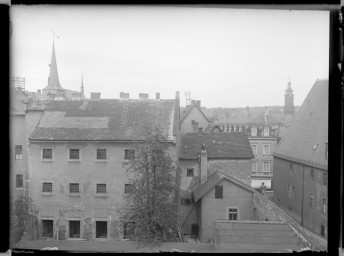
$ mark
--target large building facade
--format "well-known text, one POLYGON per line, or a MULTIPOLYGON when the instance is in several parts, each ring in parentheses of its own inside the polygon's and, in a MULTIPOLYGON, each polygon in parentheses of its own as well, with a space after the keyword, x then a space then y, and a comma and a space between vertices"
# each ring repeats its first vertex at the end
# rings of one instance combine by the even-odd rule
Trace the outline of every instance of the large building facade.
POLYGON ((328 87, 328 80, 317 80, 307 96, 293 122, 283 138, 274 154, 274 197, 275 203, 283 209, 304 227, 324 237, 327 237, 327 227, 328 177, 328 87))

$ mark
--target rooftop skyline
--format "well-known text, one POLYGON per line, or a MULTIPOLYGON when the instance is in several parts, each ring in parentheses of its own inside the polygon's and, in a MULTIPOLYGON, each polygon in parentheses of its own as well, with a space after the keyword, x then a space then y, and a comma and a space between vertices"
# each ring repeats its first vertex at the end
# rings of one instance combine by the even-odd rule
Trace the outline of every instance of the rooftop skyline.
POLYGON ((90 96, 90 92, 101 92, 101 98, 119 98, 119 92, 129 92, 131 98, 138 98, 139 93, 149 93, 149 98, 154 98, 156 92, 160 92, 162 99, 174 98, 176 91, 180 91, 181 106, 185 106, 185 92, 190 91, 192 99, 203 101, 201 106, 212 107, 280 106, 284 105, 284 95, 289 78, 294 92, 294 105, 301 105, 317 78, 328 78, 329 21, 329 11, 256 10, 183 7, 144 7, 112 6, 106 7, 94 6, 90 7, 58 6, 12 6, 11 13, 13 32, 11 40, 11 76, 25 77, 27 90, 34 92, 47 86, 53 41, 52 29, 56 35, 54 42, 60 84, 63 88, 80 91, 82 72, 86 98, 90 96))

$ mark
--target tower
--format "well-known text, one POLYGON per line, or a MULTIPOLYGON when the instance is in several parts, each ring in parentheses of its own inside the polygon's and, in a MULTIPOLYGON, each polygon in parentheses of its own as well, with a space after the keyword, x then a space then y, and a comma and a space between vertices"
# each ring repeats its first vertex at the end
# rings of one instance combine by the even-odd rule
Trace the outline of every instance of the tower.
POLYGON ((53 43, 51 61, 50 65, 49 63, 50 70, 48 80, 48 85, 44 88, 42 90, 43 94, 61 95, 62 94, 63 95, 65 90, 61 87, 59 79, 57 65, 55 52, 54 41, 53 43))
POLYGON ((287 88, 285 92, 285 99, 284 112, 284 116, 288 124, 288 125, 293 121, 295 113, 294 104, 294 96, 293 91, 291 87, 291 84, 290 79, 287 84, 287 88))

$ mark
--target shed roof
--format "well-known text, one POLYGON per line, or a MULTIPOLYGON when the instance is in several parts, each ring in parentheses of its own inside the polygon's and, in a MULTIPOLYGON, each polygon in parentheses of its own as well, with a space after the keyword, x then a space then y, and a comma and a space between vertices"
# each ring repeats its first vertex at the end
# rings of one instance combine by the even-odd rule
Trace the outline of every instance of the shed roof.
POLYGON ((274 155, 278 157, 310 164, 315 165, 321 168, 327 169, 328 160, 325 157, 326 144, 328 141, 328 80, 317 80, 309 92, 293 122, 280 142, 278 147, 274 155))
POLYGON ((195 202, 196 202, 204 196, 208 191, 219 183, 224 179, 253 193, 254 193, 258 192, 256 191, 252 188, 246 184, 218 170, 216 171, 215 171, 207 177, 207 180, 195 187, 192 192, 194 197, 195 202))
POLYGON ((181 140, 180 153, 179 159, 198 159, 202 147, 202 143, 205 143, 205 147, 207 154, 208 159, 250 159, 254 158, 254 157, 247 135, 243 132, 239 132, 235 133, 188 133, 181 136, 181 140))
POLYGON ((156 125, 160 127, 166 135, 167 133, 170 140, 172 140, 175 106, 175 100, 130 100, 108 99, 102 99, 94 101, 90 100, 78 101, 70 101, 66 100, 60 101, 51 101, 45 104, 44 112, 36 128, 30 137, 30 140, 107 140, 123 141, 139 139, 135 132, 137 127, 142 124, 156 125))

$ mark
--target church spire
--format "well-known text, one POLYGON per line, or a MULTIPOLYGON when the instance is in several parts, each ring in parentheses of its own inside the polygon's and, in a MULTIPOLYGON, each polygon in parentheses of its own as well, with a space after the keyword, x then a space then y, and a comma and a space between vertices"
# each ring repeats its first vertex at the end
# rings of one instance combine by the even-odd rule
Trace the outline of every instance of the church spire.
POLYGON ((84 91, 83 78, 83 71, 82 73, 81 86, 81 91, 80 89, 81 97, 84 97, 84 91))
POLYGON ((55 52, 54 41, 53 43, 52 54, 51 59, 51 63, 49 64, 50 68, 50 71, 48 81, 48 85, 43 89, 63 89, 60 84, 59 79, 57 65, 55 52))

